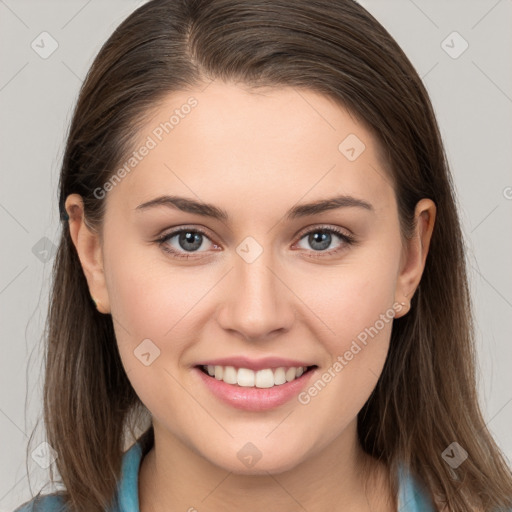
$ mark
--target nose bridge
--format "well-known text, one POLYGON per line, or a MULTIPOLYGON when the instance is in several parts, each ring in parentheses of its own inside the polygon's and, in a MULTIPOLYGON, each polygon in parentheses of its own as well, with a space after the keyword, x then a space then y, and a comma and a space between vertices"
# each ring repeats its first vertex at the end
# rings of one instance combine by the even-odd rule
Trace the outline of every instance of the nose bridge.
POLYGON ((231 272, 229 297, 221 307, 222 311, 219 319, 223 328, 239 331, 245 338, 263 338, 276 330, 289 328, 294 317, 290 293, 277 276, 276 263, 271 248, 263 248, 253 237, 247 237, 236 249, 233 272, 231 272))
POLYGON ((255 260, 251 262, 247 262, 242 257, 237 263, 235 267, 235 275, 241 286, 239 290, 241 300, 246 302, 249 301, 249 304, 254 307, 253 300, 264 305, 272 306, 272 303, 277 302, 277 290, 275 273, 270 270, 274 267, 270 249, 266 251, 255 260))

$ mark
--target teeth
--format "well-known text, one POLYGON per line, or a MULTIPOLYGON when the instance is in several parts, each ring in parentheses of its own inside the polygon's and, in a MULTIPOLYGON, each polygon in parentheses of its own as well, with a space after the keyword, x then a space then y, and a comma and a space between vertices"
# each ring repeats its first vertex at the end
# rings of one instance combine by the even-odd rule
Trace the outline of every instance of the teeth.
POLYGON ((255 372, 249 369, 239 368, 237 375, 237 382, 239 386, 248 387, 255 387, 255 376, 256 378, 255 372))
POLYGON ((210 376, 229 384, 238 385, 244 387, 271 388, 271 387, 284 384, 292 381, 301 376, 307 369, 307 367, 282 367, 275 369, 264 369, 257 371, 245 368, 236 368, 232 366, 207 365, 202 367, 210 376))

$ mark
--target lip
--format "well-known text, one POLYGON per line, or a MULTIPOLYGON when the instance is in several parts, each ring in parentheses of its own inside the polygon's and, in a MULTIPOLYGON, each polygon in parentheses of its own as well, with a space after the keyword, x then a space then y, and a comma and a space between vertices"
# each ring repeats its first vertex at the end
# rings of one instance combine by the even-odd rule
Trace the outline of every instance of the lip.
POLYGON ((265 388, 245 387, 226 383, 213 377, 208 376, 199 367, 194 367, 192 370, 205 385, 213 395, 223 402, 237 409, 248 411, 264 411, 278 407, 289 401, 303 390, 317 371, 318 367, 313 368, 303 374, 299 377, 290 382, 270 388, 265 388))
POLYGON ((236 368, 246 368, 255 371, 269 368, 272 369, 276 369, 280 367, 303 367, 315 366, 315 363, 275 357, 267 357, 260 359, 252 359, 242 356, 238 356, 236 357, 222 358, 211 360, 198 362, 194 366, 218 365, 221 366, 232 366, 236 368))

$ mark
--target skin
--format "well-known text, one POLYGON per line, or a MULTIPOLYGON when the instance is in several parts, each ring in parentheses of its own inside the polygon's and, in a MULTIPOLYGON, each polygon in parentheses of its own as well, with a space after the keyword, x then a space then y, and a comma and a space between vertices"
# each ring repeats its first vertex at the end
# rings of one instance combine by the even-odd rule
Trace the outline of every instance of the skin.
MULTIPOLYGON (((85 225, 81 197, 72 193, 66 201, 71 236, 77 249, 90 290, 101 312, 112 315, 123 365, 136 392, 153 416, 155 446, 142 461, 139 485, 140 511, 226 511, 295 510, 392 511, 398 506, 390 492, 386 468, 364 454, 356 436, 357 415, 377 383, 388 352, 392 321, 384 326, 324 389, 305 406, 295 399, 267 412, 240 411, 218 401, 190 369, 201 360, 241 354, 257 359, 267 355, 296 358, 318 365, 323 374, 364 329, 374 325, 381 314, 401 303, 395 319, 407 313, 424 268, 435 219, 435 204, 424 198, 416 205, 416 231, 410 241, 401 240, 396 200, 376 139, 364 126, 331 100, 311 91, 284 88, 253 91, 233 84, 215 81, 206 88, 170 94, 140 132, 140 143, 192 95, 199 103, 108 195, 102 237, 85 225), (138 212, 136 206, 164 194, 173 194, 214 204, 228 211, 230 221, 223 222, 163 206, 138 212), (174 258, 155 242, 158 235, 180 227, 205 229, 208 235, 189 260, 174 258), (289 221, 284 215, 292 206, 345 193, 371 203, 373 211, 355 207, 340 208, 289 221), (347 245, 333 233, 330 245, 323 252, 302 232, 334 226, 356 237, 357 245, 347 245), (355 134, 367 146, 357 159, 350 162, 337 148, 348 134, 355 134), (142 340, 149 338, 160 350, 160 356, 146 367, 133 353, 142 340), (264 249, 261 255, 250 264, 236 253, 236 248, 249 235, 264 249), (236 454, 249 440, 263 454, 253 467, 245 467, 236 454), (365 495, 362 462, 370 463, 370 487, 365 495), (326 255, 325 251, 341 249, 336 254, 326 255)), ((184 254, 188 254, 176 237, 166 243, 184 254)))

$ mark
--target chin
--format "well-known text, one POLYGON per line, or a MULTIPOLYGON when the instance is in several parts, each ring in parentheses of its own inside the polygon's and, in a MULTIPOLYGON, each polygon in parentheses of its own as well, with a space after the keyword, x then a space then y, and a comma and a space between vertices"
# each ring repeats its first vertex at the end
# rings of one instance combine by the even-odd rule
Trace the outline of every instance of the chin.
POLYGON ((258 475, 279 474, 291 470, 300 464, 302 460, 295 457, 284 457, 282 454, 275 453, 270 457, 265 457, 264 452, 258 460, 248 461, 244 461, 244 456, 236 454, 232 457, 226 459, 225 453, 221 460, 214 458, 209 460, 214 464, 234 474, 241 475, 258 475))

